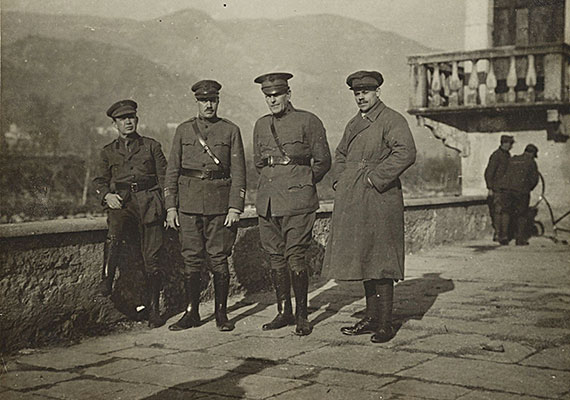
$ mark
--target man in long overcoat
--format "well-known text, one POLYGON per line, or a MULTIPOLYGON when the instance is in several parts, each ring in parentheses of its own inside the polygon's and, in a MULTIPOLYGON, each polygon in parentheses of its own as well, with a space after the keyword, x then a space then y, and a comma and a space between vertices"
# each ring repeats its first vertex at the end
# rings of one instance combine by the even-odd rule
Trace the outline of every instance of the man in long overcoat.
POLYGON ((179 321, 169 326, 170 330, 177 331, 199 326, 201 322, 199 312, 201 281, 201 270, 207 253, 213 277, 215 296, 215 317, 217 328, 221 331, 232 331, 235 325, 227 318, 227 300, 230 280, 228 262, 237 233, 237 224, 244 207, 246 183, 244 150, 239 127, 229 120, 218 117, 219 95, 221 84, 213 80, 201 80, 192 86, 198 108, 198 115, 179 125, 176 130, 168 163, 165 181, 165 201, 167 209, 166 227, 180 230, 180 237, 185 270, 185 287, 188 300, 187 309, 179 321))
POLYGON ((340 329, 344 334, 355 335, 372 333, 371 341, 377 343, 389 341, 394 335, 392 324, 393 282, 404 278, 404 209, 402 191, 399 176, 415 162, 416 150, 413 138, 405 118, 401 114, 386 106, 380 99, 380 87, 384 81, 381 73, 374 71, 358 71, 348 76, 346 82, 353 92, 359 111, 348 123, 343 136, 335 152, 335 165, 333 169, 333 187, 336 191, 330 236, 325 254, 324 273, 332 278, 349 281, 358 280, 363 281, 366 299, 366 317, 353 326, 340 329))
POLYGON ((306 251, 311 242, 313 225, 319 205, 316 185, 330 169, 331 157, 324 126, 319 118, 312 113, 294 108, 290 101, 291 92, 287 81, 293 76, 288 73, 270 73, 257 77, 254 81, 260 85, 270 112, 256 121, 253 134, 255 166, 260 175, 255 207, 259 217, 259 228, 262 247, 270 255, 271 275, 276 294, 278 314, 272 321, 263 325, 261 329, 268 330, 277 329, 296 323, 295 334, 302 336, 310 334, 313 330, 308 320, 307 300, 308 278, 306 251), (291 298, 291 284, 295 295, 296 311, 293 317, 291 298))

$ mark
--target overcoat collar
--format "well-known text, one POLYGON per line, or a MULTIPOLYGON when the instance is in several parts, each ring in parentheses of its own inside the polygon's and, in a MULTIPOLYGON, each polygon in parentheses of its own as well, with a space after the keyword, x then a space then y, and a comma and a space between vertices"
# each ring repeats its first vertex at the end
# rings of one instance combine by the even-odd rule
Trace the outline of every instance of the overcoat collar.
POLYGON ((365 114, 358 112, 356 116, 351 120, 349 127, 349 135, 347 143, 349 145, 358 135, 360 133, 366 129, 378 118, 382 111, 386 108, 385 104, 380 100, 374 107, 365 114))

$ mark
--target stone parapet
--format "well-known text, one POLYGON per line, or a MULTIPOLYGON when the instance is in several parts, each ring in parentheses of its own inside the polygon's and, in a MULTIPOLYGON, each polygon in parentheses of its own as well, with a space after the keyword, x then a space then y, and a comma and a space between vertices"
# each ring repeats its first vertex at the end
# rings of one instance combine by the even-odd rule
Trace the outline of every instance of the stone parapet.
MULTIPOLYGON (((105 217, 89 219, 73 219, 0 225, 0 353, 6 353, 25 347, 35 347, 59 341, 71 341, 85 335, 102 334, 124 320, 144 318, 139 306, 145 303, 144 277, 136 256, 136 246, 129 246, 124 256, 125 261, 116 280, 114 293, 109 299, 97 296, 96 288, 101 276, 102 255, 106 231, 105 217)), ((424 199, 407 199, 405 203, 406 251, 411 252, 449 242, 479 238, 490 234, 490 221, 484 196, 459 196, 424 199)), ((270 289, 267 258, 261 249, 255 210, 249 207, 243 214, 230 264, 231 278, 231 293, 252 293, 270 289)), ((165 237, 166 251, 163 258, 166 278, 161 302, 164 315, 170 316, 182 310, 185 302, 183 288, 183 265, 176 233, 171 230, 165 237)), ((328 235, 333 203, 321 203, 313 233, 313 244, 309 250, 308 261, 312 275, 320 276, 324 251, 328 235)), ((212 287, 205 272, 203 298, 211 297, 212 287)), ((204 310, 203 315, 210 315, 212 310, 204 310)))

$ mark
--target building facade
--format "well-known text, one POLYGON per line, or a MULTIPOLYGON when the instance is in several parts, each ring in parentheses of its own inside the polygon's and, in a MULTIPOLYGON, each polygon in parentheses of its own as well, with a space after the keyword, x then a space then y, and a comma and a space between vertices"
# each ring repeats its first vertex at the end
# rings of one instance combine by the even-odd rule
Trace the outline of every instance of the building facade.
MULTIPOLYGON (((514 135, 515 141, 511 154, 521 154, 528 143, 533 143, 539 148, 538 165, 545 182, 544 195, 552 206, 555 217, 562 215, 570 209, 570 98, 570 6, 567 0, 466 0, 465 51, 409 56, 411 84, 409 113, 417 116, 419 123, 425 126, 446 145, 457 149, 462 157, 462 195, 483 195, 487 192, 483 175, 489 156, 498 146, 502 134, 514 135)), ((537 203, 544 186, 539 184, 533 193, 531 204, 537 203)), ((548 223, 550 219, 546 210, 539 208, 539 218, 548 223)))

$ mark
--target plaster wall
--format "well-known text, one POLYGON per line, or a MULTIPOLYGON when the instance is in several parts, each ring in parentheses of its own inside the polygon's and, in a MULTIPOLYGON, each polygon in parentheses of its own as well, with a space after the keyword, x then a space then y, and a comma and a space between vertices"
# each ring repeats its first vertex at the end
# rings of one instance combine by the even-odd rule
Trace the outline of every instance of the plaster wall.
MULTIPOLYGON (((564 142, 555 142, 547 139, 547 132, 543 130, 531 130, 527 131, 481 133, 477 132, 468 133, 471 149, 470 157, 461 158, 462 178, 462 195, 486 195, 487 191, 484 179, 484 173, 490 154, 499 147, 501 134, 508 134, 514 136, 515 142, 510 155, 522 154, 526 145, 533 142, 539 149, 538 158, 536 159, 538 167, 545 180, 545 196, 552 206, 556 217, 561 215, 570 209, 570 162, 568 161, 570 152, 570 141, 564 142)), ((543 187, 540 182, 531 195, 531 204, 537 203, 543 187)), ((539 216, 541 220, 549 221, 547 210, 544 206, 539 208, 539 216)), ((551 225, 546 227, 550 229, 551 225)))

